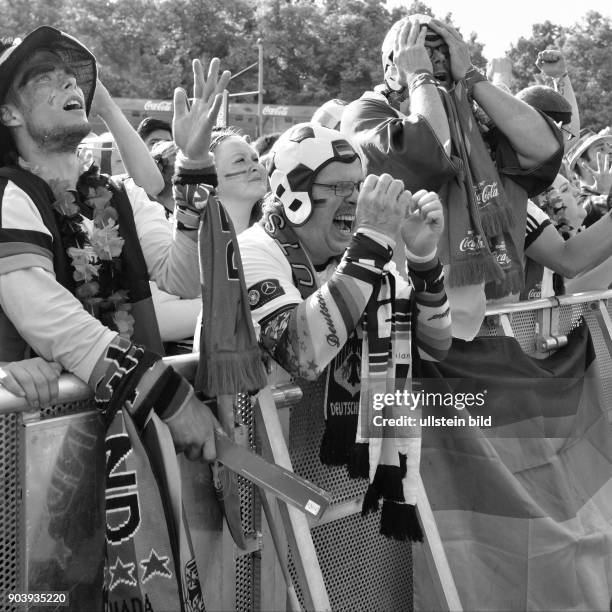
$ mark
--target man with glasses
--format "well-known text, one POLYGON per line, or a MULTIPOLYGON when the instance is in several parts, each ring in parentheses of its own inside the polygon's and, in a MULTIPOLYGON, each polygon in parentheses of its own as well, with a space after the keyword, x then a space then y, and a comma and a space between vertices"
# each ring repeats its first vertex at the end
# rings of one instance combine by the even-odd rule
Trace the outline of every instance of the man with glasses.
MULTIPOLYGON (((443 359, 450 344, 450 316, 444 288, 442 268, 437 256, 437 244, 443 228, 442 206, 436 194, 422 190, 413 195, 388 174, 364 176, 361 160, 352 145, 338 132, 309 122, 292 127, 275 143, 269 173, 271 192, 263 204, 263 220, 238 236, 253 321, 260 332, 260 345, 293 377, 315 381, 324 376, 326 428, 319 456, 325 464, 348 464, 357 432, 360 383, 381 374, 390 386, 397 379, 405 380, 413 360, 410 345, 411 314, 418 319, 415 342, 422 359, 443 359), (405 249, 409 267, 409 283, 397 273, 391 259, 394 248, 405 249), (361 324, 366 312, 367 316, 367 352, 361 324), (399 229, 403 245, 396 245, 395 238, 399 229), (405 349, 398 348, 405 340, 405 349)), ((407 521, 399 520, 401 533, 407 521)))

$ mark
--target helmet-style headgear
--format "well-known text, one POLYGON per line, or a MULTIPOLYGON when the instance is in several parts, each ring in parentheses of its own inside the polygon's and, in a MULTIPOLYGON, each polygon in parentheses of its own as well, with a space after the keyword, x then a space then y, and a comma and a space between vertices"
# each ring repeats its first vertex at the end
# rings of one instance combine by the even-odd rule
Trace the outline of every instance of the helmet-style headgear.
POLYGON ((268 172, 270 181, 271 190, 283 205, 286 218, 291 225, 300 226, 307 222, 312 212, 312 185, 318 172, 332 162, 350 163, 359 158, 358 154, 346 138, 337 131, 312 123, 301 123, 291 128, 281 135, 272 150, 273 156, 268 172))

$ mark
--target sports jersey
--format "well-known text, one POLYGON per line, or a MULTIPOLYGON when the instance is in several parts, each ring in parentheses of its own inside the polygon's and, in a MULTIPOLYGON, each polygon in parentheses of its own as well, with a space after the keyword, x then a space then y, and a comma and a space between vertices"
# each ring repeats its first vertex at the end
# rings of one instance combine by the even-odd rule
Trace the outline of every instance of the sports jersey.
MULTIPOLYGON (((526 254, 525 269, 525 286, 520 295, 520 300, 528 300, 551 297, 555 295, 553 284, 553 271, 536 262, 526 254)), ((552 225, 550 219, 546 213, 530 200, 528 200, 525 233, 525 252, 537 240, 547 226, 552 225)))

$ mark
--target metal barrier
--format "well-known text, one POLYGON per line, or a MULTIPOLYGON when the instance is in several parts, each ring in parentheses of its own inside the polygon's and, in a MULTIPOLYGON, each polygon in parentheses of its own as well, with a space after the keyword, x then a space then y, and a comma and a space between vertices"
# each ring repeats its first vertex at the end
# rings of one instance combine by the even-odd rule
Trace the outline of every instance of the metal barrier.
MULTIPOLYGON (((32 580, 48 581, 60 574, 79 543, 63 540, 59 543, 49 538, 49 501, 75 503, 65 491, 74 491, 75 481, 88 482, 90 487, 82 491, 91 508, 81 508, 79 517, 87 517, 88 530, 76 530, 74 535, 91 542, 103 532, 103 514, 99 510, 105 471, 99 460, 78 464, 70 451, 88 449, 92 440, 100 440, 101 429, 86 386, 69 374, 60 378, 60 402, 37 413, 28 412, 25 402, 0 388, 0 468, 3 474, 0 501, 0 593, 17 592, 29 586, 34 591, 32 580), (65 464, 62 478, 53 482, 52 468, 59 462, 65 464), (54 575, 43 562, 48 554, 58 564, 54 575)), ((295 385, 272 388, 294 470, 333 494, 334 502, 320 523, 311 526, 311 535, 332 610, 412 610, 412 553, 409 545, 387 540, 378 534, 379 515, 362 518, 359 513, 365 482, 347 479, 345 469, 323 466, 317 457, 323 428, 323 385, 321 381, 302 387, 303 397, 295 385)), ((269 529, 261 516, 260 504, 250 483, 240 480, 243 529, 251 535, 249 551, 238 550, 223 530, 221 518, 211 497, 205 504, 210 488, 195 465, 184 460, 185 497, 196 549, 200 548, 198 563, 205 578, 206 604, 210 610, 282 610, 286 603, 286 585, 276 558, 269 529), (211 563, 211 548, 218 552, 211 563)), ((564 343, 564 338, 583 316, 589 325, 597 354, 603 387, 603 395, 612 415, 612 350, 611 291, 586 293, 490 308, 480 335, 513 335, 526 353, 542 357, 564 343)), ((245 399, 239 407, 246 443, 256 450, 260 447, 252 404, 245 399)), ((196 364, 194 355, 168 358, 172 365, 187 378, 193 378, 196 364)), ((289 566, 302 606, 310 604, 299 587, 301 576, 288 545, 289 566)), ((85 572, 73 579, 84 578, 82 593, 91 594, 97 582, 85 572)), ((88 559, 86 551, 78 549, 77 559, 88 559)), ((94 570, 98 568, 93 558, 88 558, 94 570)), ((72 607, 80 612, 94 608, 72 607)))

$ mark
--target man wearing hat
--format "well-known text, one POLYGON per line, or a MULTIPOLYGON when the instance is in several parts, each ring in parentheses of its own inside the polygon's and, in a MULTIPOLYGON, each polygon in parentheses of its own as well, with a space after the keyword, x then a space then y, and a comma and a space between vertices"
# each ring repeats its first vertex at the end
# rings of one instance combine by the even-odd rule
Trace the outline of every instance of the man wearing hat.
POLYGON ((165 121, 151 117, 145 117, 140 123, 136 129, 137 133, 145 143, 150 151, 157 142, 172 142, 172 135, 171 126, 165 121))
MULTIPOLYGON (((175 91, 175 135, 181 151, 177 165, 177 219, 175 227, 169 226, 161 209, 138 188, 125 192, 94 167, 81 168, 76 152, 79 143, 89 132, 88 114, 95 94, 97 75, 95 56, 73 37, 45 25, 0 50, 0 118, 2 167, 0 171, 0 361, 17 361, 33 353, 57 363, 90 385, 100 407, 111 412, 126 405, 140 427, 154 409, 167 422, 178 450, 192 458, 214 459, 213 419, 207 407, 196 400, 188 383, 162 362, 155 350, 160 346, 148 286, 149 276, 167 291, 194 298, 200 290, 196 237, 201 211, 196 204, 205 202, 209 192, 201 183, 215 184, 214 166, 208 152, 210 133, 220 102, 219 93, 229 81, 229 73, 218 76, 218 60, 212 61, 207 81, 199 61, 194 62, 195 102, 188 111, 185 91, 175 91)), ((19 385, 6 369, 0 382, 12 392, 19 393, 19 385)))
POLYGON ((382 44, 384 84, 348 106, 343 115, 341 131, 354 139, 365 157, 368 172, 379 173, 385 171, 402 180, 410 190, 420 185, 438 192, 444 208, 445 232, 440 242, 440 254, 447 271, 447 289, 453 315, 453 336, 468 340, 477 334, 483 319, 487 299, 518 294, 523 284, 523 257, 522 246, 528 196, 537 194, 554 179, 562 158, 562 137, 552 120, 488 81, 471 63, 467 44, 454 28, 428 16, 414 15, 396 22, 382 44), (480 125, 473 111, 472 101, 477 102, 487 116, 488 125, 480 125))
MULTIPOLYGON (((413 195, 388 174, 364 176, 361 160, 353 147, 339 132, 313 123, 302 123, 287 130, 275 144, 269 172, 271 192, 264 203, 262 221, 240 234, 239 241, 252 316, 260 331, 260 344, 292 376, 313 381, 324 376, 326 427, 319 454, 324 464, 351 464, 351 475, 371 478, 364 511, 378 507, 378 498, 384 498, 381 532, 398 539, 420 539, 414 510, 415 494, 412 478, 418 468, 419 446, 414 447, 414 436, 392 436, 392 442, 368 434, 373 399, 381 389, 392 391, 395 383, 404 389, 420 359, 443 359, 450 344, 450 317, 444 289, 442 269, 437 257, 437 243, 443 228, 442 208, 436 194, 422 190, 413 195), (410 282, 404 281, 390 261, 394 248, 405 249, 408 260, 410 282), (416 325, 415 350, 411 351, 411 331, 416 325), (400 227, 402 244, 396 246, 395 237, 400 227), (399 469, 408 460, 408 476, 399 469)), ((389 409, 410 409, 398 405, 389 409)))

